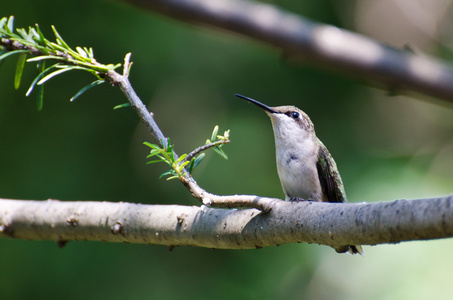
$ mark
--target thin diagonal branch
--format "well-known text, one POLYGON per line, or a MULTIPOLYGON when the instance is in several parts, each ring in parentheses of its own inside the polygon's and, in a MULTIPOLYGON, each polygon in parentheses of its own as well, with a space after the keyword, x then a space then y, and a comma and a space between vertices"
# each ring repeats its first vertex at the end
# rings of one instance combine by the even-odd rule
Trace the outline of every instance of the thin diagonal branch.
POLYGON ((246 36, 258 41, 272 46, 284 52, 288 56, 301 58, 305 61, 351 74, 359 78, 363 78, 378 82, 386 88, 396 92, 413 91, 453 102, 453 69, 449 63, 435 59, 425 55, 415 55, 410 52, 390 47, 358 34, 332 26, 313 22, 307 19, 289 12, 279 9, 275 6, 251 1, 225 0, 122 0, 135 5, 180 20, 211 28, 226 30, 246 36))
POLYGON ((139 116, 143 123, 146 125, 150 132, 159 144, 162 146, 166 144, 167 139, 155 121, 152 114, 143 103, 136 93, 127 77, 116 72, 112 70, 107 74, 107 78, 115 85, 119 87, 130 103, 133 108, 139 116))
MULTIPOLYGON (((221 196, 209 193, 200 187, 192 176, 186 171, 183 176, 179 176, 181 181, 196 199, 200 200, 203 204, 215 207, 232 208, 239 207, 256 208, 268 213, 272 209, 268 201, 257 196, 241 195, 221 196)), ((162 142, 165 138, 161 130, 155 122, 151 113, 147 109, 135 92, 132 87, 127 76, 118 74, 118 73, 112 70, 105 76, 115 85, 119 86, 132 106, 155 138, 163 145, 162 142)), ((178 156, 174 153, 176 160, 178 156)))
MULTIPOLYGON (((146 107, 133 89, 128 77, 131 65, 129 53, 125 57, 123 73, 122 75, 118 73, 112 68, 103 68, 104 71, 97 71, 96 74, 100 77, 106 79, 111 82, 114 86, 118 86, 122 91, 133 108, 137 113, 142 121, 159 144, 163 147, 167 144, 167 139, 155 121, 152 114, 146 107)), ((196 199, 207 205, 222 207, 239 207, 257 208, 266 212, 270 211, 270 207, 268 206, 268 202, 263 200, 257 201, 255 196, 244 195, 224 196, 220 196, 209 193, 200 187, 192 176, 185 170, 183 176, 179 177, 182 182, 189 190, 196 199)), ((4 46, 8 51, 19 50, 28 50, 32 56, 44 56, 49 54, 42 52, 39 48, 28 45, 25 45, 17 41, 12 42, 11 40, 3 38, 0 41, 0 45, 4 46)), ((72 58, 67 53, 59 52, 52 55, 57 59, 60 56, 68 59, 71 61, 61 63, 71 64, 72 58)), ((102 65, 93 60, 89 64, 96 68, 102 65)), ((219 143, 215 142, 212 146, 216 146, 227 142, 227 139, 219 143)), ((173 152, 174 159, 178 160, 178 155, 173 152)))
POLYGON ((184 160, 185 161, 190 161, 193 157, 202 152, 210 148, 225 144, 229 143, 230 141, 228 138, 226 139, 217 141, 209 143, 205 145, 198 147, 189 153, 184 160))

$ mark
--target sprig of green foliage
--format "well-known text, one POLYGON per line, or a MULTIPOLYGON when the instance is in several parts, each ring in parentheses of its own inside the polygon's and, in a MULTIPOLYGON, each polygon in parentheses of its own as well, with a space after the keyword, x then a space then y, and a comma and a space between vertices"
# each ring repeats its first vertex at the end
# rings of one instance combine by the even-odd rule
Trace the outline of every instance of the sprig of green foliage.
POLYGON ((170 176, 166 179, 169 180, 185 176, 186 170, 190 175, 206 155, 202 151, 212 148, 224 159, 229 159, 221 148, 224 144, 229 143, 229 130, 225 131, 223 136, 218 134, 219 127, 216 125, 213 131, 210 139, 207 139, 205 145, 197 148, 188 154, 182 154, 179 158, 175 159, 175 154, 173 150, 173 146, 168 138, 166 142, 162 141, 163 147, 148 142, 144 142, 145 145, 151 148, 150 153, 147 157, 147 159, 154 158, 158 158, 147 162, 147 164, 150 164, 158 162, 164 162, 170 166, 170 170, 161 174, 159 178, 170 176))
MULTIPOLYGON (((106 74, 121 66, 121 64, 110 64, 106 65, 98 63, 94 57, 93 48, 79 47, 73 49, 66 43, 53 25, 52 29, 56 42, 52 42, 45 38, 38 25, 24 29, 17 29, 14 34, 14 16, 0 19, 0 64, 6 58, 15 54, 19 55, 16 67, 14 86, 17 90, 20 86, 22 76, 26 62, 36 62, 38 73, 26 93, 28 97, 37 87, 37 106, 40 111, 43 105, 43 85, 52 78, 72 70, 80 70, 88 72, 95 76, 96 80, 79 90, 70 100, 73 101, 89 89, 105 82, 106 74), (55 62, 51 65, 46 67, 47 61, 55 62), (32 57, 27 59, 27 55, 32 57)), ((199 147, 188 154, 184 154, 177 158, 169 139, 161 142, 162 146, 145 142, 144 144, 151 148, 150 153, 147 158, 157 158, 146 163, 166 162, 172 169, 164 173, 159 177, 169 176, 167 180, 186 176, 192 173, 205 156, 204 151, 212 147, 223 159, 229 159, 221 148, 224 144, 229 143, 229 130, 225 131, 223 135, 218 135, 218 126, 215 126, 210 139, 207 139, 205 145, 199 147)), ((124 76, 128 77, 132 63, 128 62, 131 54, 127 54, 125 59, 124 76)), ((129 106, 130 102, 113 107, 116 109, 129 106)))
MULTIPOLYGON (((229 135, 230 131, 229 130, 225 131, 223 136, 218 134, 219 127, 216 125, 213 130, 211 137, 211 138, 206 140, 205 145, 206 149, 212 146, 209 145, 213 145, 213 150, 222 157, 227 160, 228 158, 227 156, 221 148, 224 144, 229 142, 229 135)), ((196 149, 195 148, 194 152, 198 150, 196 149)), ((199 151, 206 150, 204 149, 203 149, 199 151)))
POLYGON ((28 97, 37 86, 38 91, 37 96, 37 105, 38 109, 42 109, 43 101, 43 84, 52 78, 63 73, 74 70, 81 70, 86 71, 94 75, 98 79, 81 89, 70 99, 72 101, 91 88, 105 82, 104 74, 121 66, 121 64, 110 64, 106 65, 98 63, 94 57, 93 48, 79 47, 73 49, 65 42, 54 26, 52 26, 52 30, 55 37, 55 42, 49 41, 43 34, 37 24, 33 27, 29 27, 28 31, 22 28, 16 29, 16 33, 14 33, 14 16, 0 19, 0 62, 4 59, 15 54, 19 54, 16 70, 14 84, 14 86, 17 90, 20 86, 22 76, 26 62, 37 62, 38 75, 33 81, 26 93, 28 97), (54 61, 53 65, 46 67, 44 62, 49 60, 54 61), (29 54, 34 57, 26 59, 29 54))

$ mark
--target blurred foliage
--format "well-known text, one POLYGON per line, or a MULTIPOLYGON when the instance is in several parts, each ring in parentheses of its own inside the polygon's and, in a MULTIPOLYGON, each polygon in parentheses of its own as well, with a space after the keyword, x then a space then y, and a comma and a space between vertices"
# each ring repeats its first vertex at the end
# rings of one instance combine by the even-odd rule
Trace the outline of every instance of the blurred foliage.
MULTIPOLYGON (((63 2, 54 0, 18 0, 0 2, 1 16, 15 15, 17 28, 39 23, 44 35, 51 35, 50 26, 55 25, 68 44, 89 45, 95 49, 98 61, 121 62, 126 53, 132 52, 134 64, 130 77, 136 91, 149 107, 165 134, 170 137, 177 153, 186 153, 202 144, 214 123, 235 133, 228 147, 229 160, 212 159, 212 153, 207 153, 205 160, 193 173, 199 184, 210 192, 221 194, 254 194, 277 197, 283 197, 276 171, 271 123, 263 112, 236 99, 234 93, 245 94, 271 105, 293 104, 307 111, 315 125, 318 135, 333 155, 341 172, 349 201, 387 201, 402 198, 418 198, 451 193, 453 174, 453 113, 451 108, 405 97, 387 97, 385 91, 373 89, 359 81, 304 64, 294 64, 285 54, 240 37, 192 26, 151 13, 144 12, 120 2, 105 0, 71 0, 63 2)), ((331 249, 315 245, 298 244, 243 251, 218 250, 178 247, 171 252, 160 246, 73 242, 60 249, 53 242, 35 242, 0 239, 0 299, 81 299, 141 299, 145 298, 226 299, 305 299, 426 299, 428 295, 444 299, 453 292, 449 282, 452 278, 451 240, 405 243, 394 246, 364 247, 365 258, 337 254, 331 249)), ((131 108, 112 110, 114 106, 125 102, 123 95, 115 88, 104 85, 91 89, 73 103, 66 100, 91 81, 83 72, 66 73, 47 82, 44 109, 38 112, 34 103, 24 96, 27 88, 23 83, 16 92, 14 88, 15 60, 5 60, 0 69, 0 196, 4 198, 116 201, 156 204, 199 205, 178 181, 159 181, 158 176, 166 170, 164 164, 145 165, 149 148, 142 143, 152 138, 131 108)), ((354 5, 340 6, 354 1, 267 1, 319 21, 337 25, 348 16, 354 16, 354 5)), ((22 82, 31 82, 36 75, 31 69, 23 71, 22 82)))

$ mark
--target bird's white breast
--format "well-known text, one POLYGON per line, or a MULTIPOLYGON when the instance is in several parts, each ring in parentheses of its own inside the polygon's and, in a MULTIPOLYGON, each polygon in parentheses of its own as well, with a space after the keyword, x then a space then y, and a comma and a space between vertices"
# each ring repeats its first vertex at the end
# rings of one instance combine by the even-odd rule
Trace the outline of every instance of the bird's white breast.
MULTIPOLYGON (((273 121, 273 125, 276 147, 276 157, 278 174, 287 200, 294 197, 302 198, 308 200, 322 201, 322 192, 320 184, 316 165, 317 161, 319 144, 316 137, 301 128, 294 122, 293 124, 285 122, 283 127, 281 123, 278 119, 273 121)), ((281 115, 277 117, 285 117, 287 116, 281 115)))

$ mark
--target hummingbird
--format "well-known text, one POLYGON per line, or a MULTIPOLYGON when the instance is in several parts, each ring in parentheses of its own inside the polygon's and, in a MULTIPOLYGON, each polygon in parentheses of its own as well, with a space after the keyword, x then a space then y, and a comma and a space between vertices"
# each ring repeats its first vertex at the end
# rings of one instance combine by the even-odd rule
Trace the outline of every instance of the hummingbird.
MULTIPOLYGON (((316 135, 314 126, 308 115, 300 109, 294 106, 285 106, 271 107, 251 98, 238 94, 234 95, 254 104, 265 111, 271 120, 274 134, 276 153, 277 170, 286 201, 300 201, 307 200, 323 202, 347 202, 346 194, 342 180, 335 162, 328 150, 316 135)), ((347 252, 351 254, 364 254, 360 245, 355 246, 347 246, 340 249, 336 249, 337 252, 347 252)))

